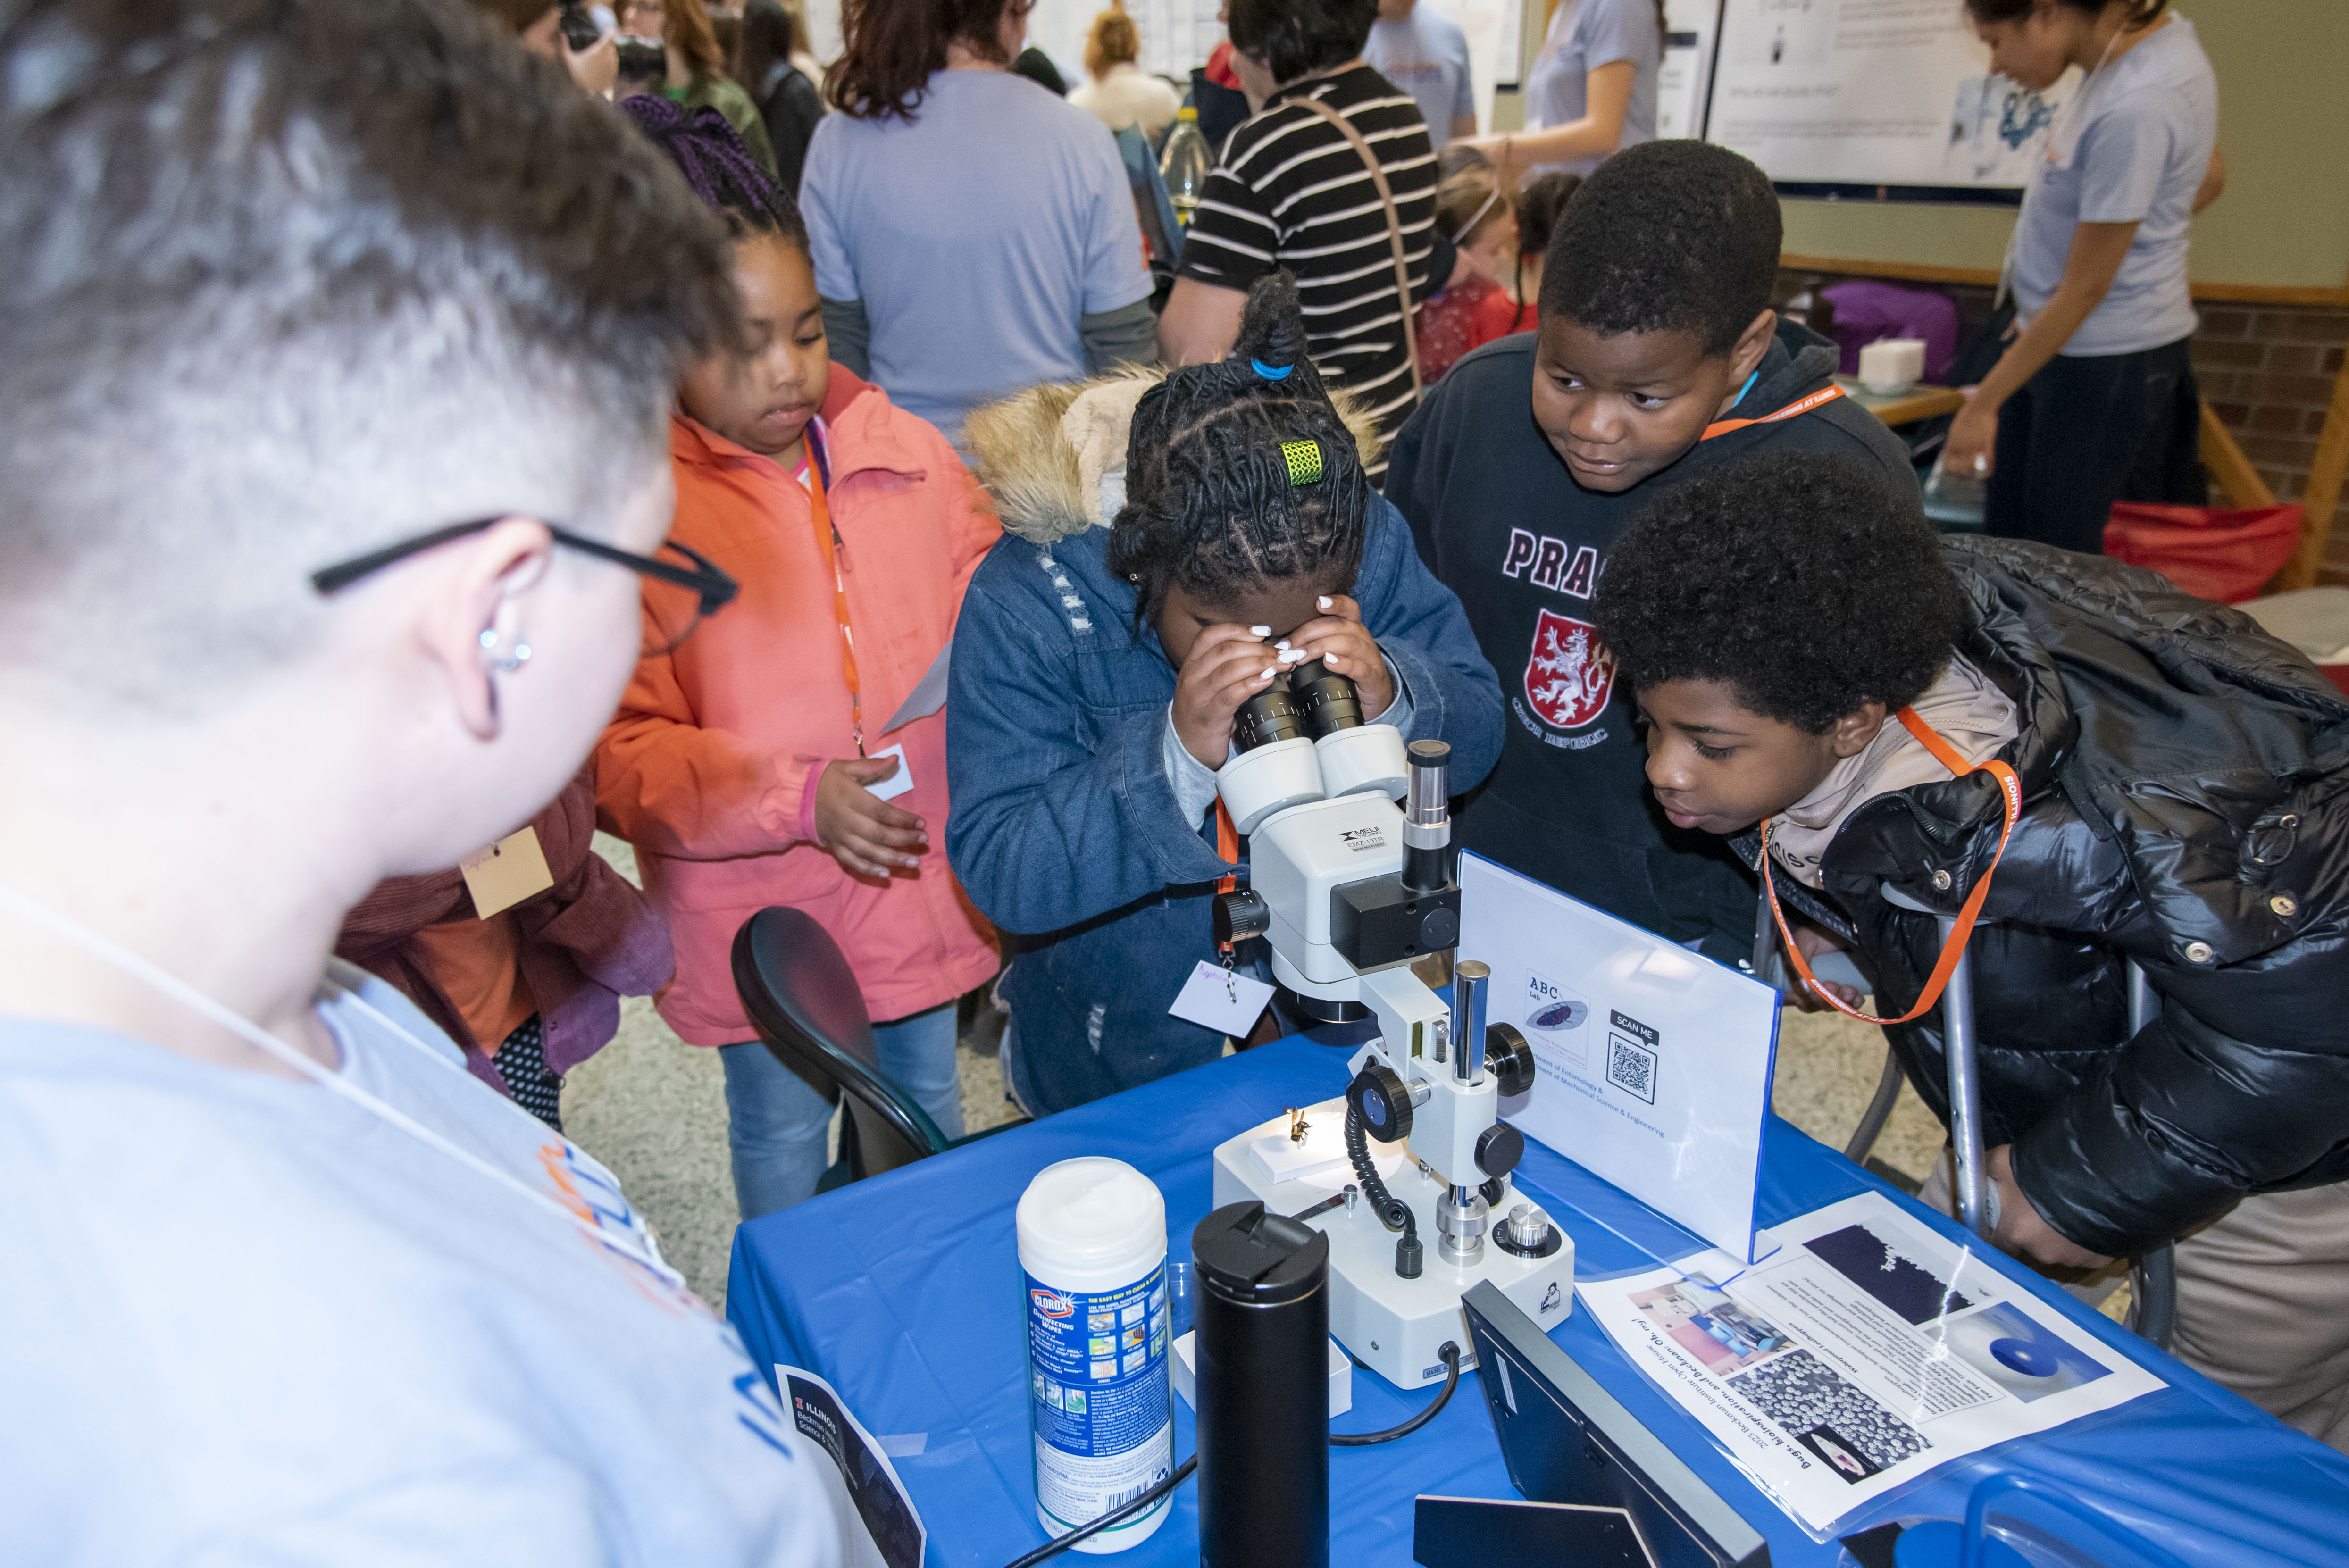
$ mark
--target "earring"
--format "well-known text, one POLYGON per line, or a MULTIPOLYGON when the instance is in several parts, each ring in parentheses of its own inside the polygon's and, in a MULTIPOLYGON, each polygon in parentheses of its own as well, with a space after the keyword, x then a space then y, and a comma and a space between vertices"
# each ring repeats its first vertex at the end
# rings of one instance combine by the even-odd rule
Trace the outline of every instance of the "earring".
POLYGON ((516 672, 532 658, 532 650, 528 643, 518 636, 511 655, 500 656, 496 651, 501 639, 499 632, 492 627, 483 629, 480 635, 480 643, 487 661, 493 669, 507 673, 516 672))

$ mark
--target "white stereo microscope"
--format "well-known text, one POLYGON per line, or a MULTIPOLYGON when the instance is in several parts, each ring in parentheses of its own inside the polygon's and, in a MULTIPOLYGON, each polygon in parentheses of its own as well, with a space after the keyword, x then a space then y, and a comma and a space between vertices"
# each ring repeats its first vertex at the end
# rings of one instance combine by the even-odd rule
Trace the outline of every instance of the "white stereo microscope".
POLYGON ((1344 1098, 1291 1110, 1217 1147, 1213 1160, 1216 1205, 1253 1198, 1329 1235, 1331 1333, 1354 1357, 1402 1388, 1423 1386, 1446 1375, 1438 1351, 1446 1341, 1466 1347, 1460 1297, 1479 1281, 1489 1281, 1546 1331, 1571 1311, 1574 1249, 1570 1238, 1510 1184, 1523 1137, 1498 1119, 1498 1101, 1534 1088, 1533 1053, 1514 1026, 1485 1027, 1486 966, 1458 962, 1449 1006, 1412 970, 1413 960, 1454 948, 1459 931, 1459 890, 1446 872, 1448 744, 1426 739, 1405 748, 1392 725, 1363 723, 1352 683, 1309 664, 1244 707, 1236 726, 1237 754, 1219 771, 1219 792, 1237 830, 1250 839, 1250 885, 1216 901, 1219 938, 1268 937, 1275 976, 1309 1015, 1330 1023, 1376 1016, 1379 1037, 1355 1052, 1344 1098), (1435 1234, 1432 1259, 1421 1238, 1435 1234))

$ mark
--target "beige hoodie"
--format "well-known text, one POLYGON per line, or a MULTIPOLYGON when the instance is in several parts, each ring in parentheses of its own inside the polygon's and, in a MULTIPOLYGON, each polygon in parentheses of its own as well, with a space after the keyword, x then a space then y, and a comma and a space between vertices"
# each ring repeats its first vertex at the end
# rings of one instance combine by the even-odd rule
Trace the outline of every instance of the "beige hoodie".
MULTIPOLYGON (((1864 804, 1880 795, 1954 776, 1893 716, 1889 713, 1878 733, 1862 752, 1841 761, 1814 790, 1770 822, 1770 851, 1806 886, 1820 888, 1822 857, 1845 821, 1864 804)), ((1974 666, 1955 654, 1934 684, 1910 705, 1920 718, 1970 762, 1978 763, 1993 756, 2020 733, 2016 705, 1974 666)))

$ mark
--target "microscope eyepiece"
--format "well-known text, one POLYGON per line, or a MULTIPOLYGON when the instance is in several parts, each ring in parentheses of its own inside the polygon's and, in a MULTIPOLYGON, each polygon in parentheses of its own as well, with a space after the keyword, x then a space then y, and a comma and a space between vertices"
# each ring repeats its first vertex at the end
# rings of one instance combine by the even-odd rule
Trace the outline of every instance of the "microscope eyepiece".
POLYGON ((1328 671, 1322 662, 1318 660, 1298 665, 1288 678, 1308 730, 1317 740, 1343 729, 1360 727, 1364 721, 1358 689, 1349 677, 1328 671))
POLYGON ((1242 703, 1234 717, 1234 745, 1239 752, 1247 752, 1275 742, 1301 738, 1307 735, 1304 719, 1289 687, 1287 671, 1275 674, 1271 685, 1242 703))
POLYGON ((1450 745, 1435 738, 1413 740, 1406 752, 1410 773, 1405 817, 1410 824, 1420 827, 1448 825, 1448 770, 1450 745))

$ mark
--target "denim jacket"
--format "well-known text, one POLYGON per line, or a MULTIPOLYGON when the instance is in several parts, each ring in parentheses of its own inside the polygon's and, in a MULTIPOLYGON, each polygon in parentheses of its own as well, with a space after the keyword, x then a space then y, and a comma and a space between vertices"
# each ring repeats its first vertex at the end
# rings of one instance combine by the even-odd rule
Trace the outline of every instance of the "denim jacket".
MULTIPOLYGON (((1223 1037, 1166 1012, 1198 961, 1216 959, 1208 900, 1231 865, 1216 853, 1211 815, 1185 819, 1165 769, 1163 742, 1177 677, 1151 627, 1135 628, 1135 589, 1107 570, 1108 529, 1023 508, 997 477, 1008 532, 972 578, 956 633, 947 707, 950 863, 977 906, 1013 936, 1016 956, 1000 990, 1013 1015, 1010 1078, 1022 1100, 1040 1114, 1066 1109, 1218 1057, 1223 1037)), ((1353 597, 1411 701, 1411 738, 1438 738, 1452 743, 1451 785, 1464 790, 1484 778, 1499 753, 1504 714, 1496 678, 1478 650, 1459 602, 1422 564, 1401 514, 1374 497, 1353 597)), ((984 423, 973 423, 988 479, 984 423)))

